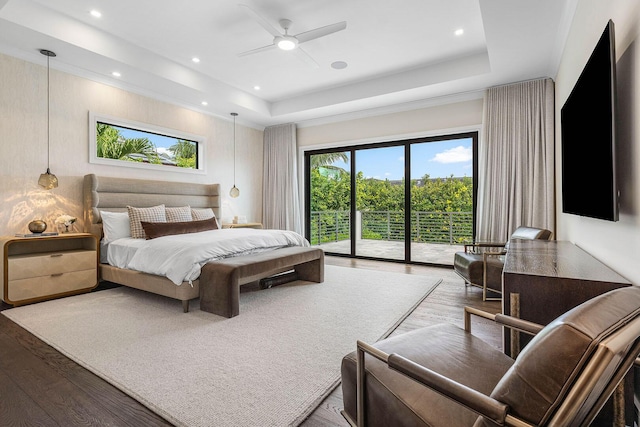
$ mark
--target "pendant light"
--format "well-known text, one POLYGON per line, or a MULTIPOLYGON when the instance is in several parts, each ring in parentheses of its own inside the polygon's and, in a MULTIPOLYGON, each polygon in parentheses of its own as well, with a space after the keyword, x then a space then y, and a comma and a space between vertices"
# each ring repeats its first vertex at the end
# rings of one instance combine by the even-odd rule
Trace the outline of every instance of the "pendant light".
POLYGON ((50 111, 50 67, 49 63, 50 57, 54 57, 57 55, 49 50, 43 49, 39 52, 47 57, 47 168, 46 172, 40 175, 38 182, 39 185, 48 190, 58 187, 58 180, 56 176, 50 172, 50 111))
POLYGON ((235 183, 236 151, 236 118, 238 115, 238 113, 230 113, 233 118, 233 131, 234 153, 233 170, 234 180, 234 184, 232 188, 229 193, 230 197, 235 198, 239 196, 240 192, 238 188, 236 187, 235 183))

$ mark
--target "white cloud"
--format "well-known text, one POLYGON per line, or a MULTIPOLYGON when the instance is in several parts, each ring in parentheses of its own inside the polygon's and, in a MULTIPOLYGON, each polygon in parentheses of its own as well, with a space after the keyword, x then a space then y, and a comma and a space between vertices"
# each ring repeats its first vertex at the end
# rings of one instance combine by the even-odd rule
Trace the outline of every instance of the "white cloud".
POLYGON ((397 160, 400 162, 404 162, 404 156, 399 156, 397 160))
POLYGON ((430 161, 441 163, 455 163, 468 162, 472 160, 472 151, 471 147, 458 146, 458 147, 453 148, 437 154, 430 161))
POLYGON ((389 172, 386 172, 385 175, 386 176, 390 176, 393 175, 389 172))

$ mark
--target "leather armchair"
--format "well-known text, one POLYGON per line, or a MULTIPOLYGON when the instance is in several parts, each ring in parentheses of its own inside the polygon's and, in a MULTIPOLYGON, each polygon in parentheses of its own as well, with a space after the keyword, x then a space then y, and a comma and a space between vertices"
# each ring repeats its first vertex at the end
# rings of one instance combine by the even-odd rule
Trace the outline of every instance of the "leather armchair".
MULTIPOLYGON (((454 271, 464 279, 466 285, 470 285, 482 288, 483 292, 483 301, 490 300, 499 300, 500 298, 491 297, 487 296, 491 293, 502 294, 502 272, 504 265, 504 257, 508 248, 508 242, 501 242, 497 243, 485 242, 485 243, 464 244, 464 252, 456 252, 454 256, 454 271)), ((525 239, 532 240, 536 239, 549 240, 552 234, 550 230, 522 226, 517 228, 509 239, 525 239)))
POLYGON ((449 324, 434 325, 383 340, 372 346, 359 341, 356 351, 344 357, 342 363, 343 415, 353 426, 472 426, 476 427, 501 426, 588 426, 612 394, 623 395, 621 382, 640 353, 640 286, 632 286, 614 290, 594 298, 564 314, 545 327, 500 314, 494 315, 471 309, 465 309, 465 330, 449 324), (473 314, 483 315, 505 326, 536 335, 515 360, 471 334, 469 318, 473 314))

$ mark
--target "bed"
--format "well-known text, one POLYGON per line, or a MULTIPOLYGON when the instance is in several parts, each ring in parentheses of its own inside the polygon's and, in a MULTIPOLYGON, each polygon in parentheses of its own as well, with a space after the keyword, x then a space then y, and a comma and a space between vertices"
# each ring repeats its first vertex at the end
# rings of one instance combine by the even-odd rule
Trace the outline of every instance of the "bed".
MULTIPOLYGON (((188 207, 194 211, 210 211, 217 219, 221 218, 221 200, 219 184, 200 184, 106 177, 90 174, 84 176, 84 230, 98 237, 101 242, 101 253, 100 276, 103 280, 158 294, 181 301, 184 313, 188 311, 190 299, 200 298, 200 309, 227 317, 238 315, 239 286, 284 272, 293 270, 300 279, 322 282, 324 278, 324 255, 321 249, 308 247, 308 243, 293 241, 278 249, 256 249, 256 253, 228 258, 220 257, 206 263, 195 274, 192 270, 182 281, 173 276, 148 271, 125 268, 117 262, 117 258, 104 256, 112 252, 114 241, 107 241, 101 217, 122 216, 127 212, 131 214, 130 206, 147 210, 162 204, 168 208, 188 207)), ((138 256, 144 251, 137 246, 146 244, 167 245, 170 240, 180 241, 180 245, 185 246, 183 236, 168 236, 150 240, 140 239, 130 239, 120 257, 127 257, 127 250, 138 256)), ((252 239, 250 233, 262 233, 261 237, 278 231, 266 230, 235 229, 231 230, 207 231, 190 235, 189 238, 199 236, 202 242, 207 232, 220 237, 234 231, 234 237, 242 236, 241 244, 245 245, 245 239, 252 239)), ((278 239, 282 233, 296 234, 291 232, 278 232, 278 239)), ((127 239, 115 240, 126 243, 127 239)))

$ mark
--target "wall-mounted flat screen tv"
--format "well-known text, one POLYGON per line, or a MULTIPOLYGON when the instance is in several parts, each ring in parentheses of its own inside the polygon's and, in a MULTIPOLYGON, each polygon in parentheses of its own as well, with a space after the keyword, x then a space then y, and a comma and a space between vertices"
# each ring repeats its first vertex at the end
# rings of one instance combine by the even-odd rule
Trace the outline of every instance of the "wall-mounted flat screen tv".
POLYGON ((614 23, 610 20, 561 111, 562 197, 562 211, 566 213, 612 221, 618 221, 618 191, 616 181, 615 148, 616 142, 616 65, 614 23))

